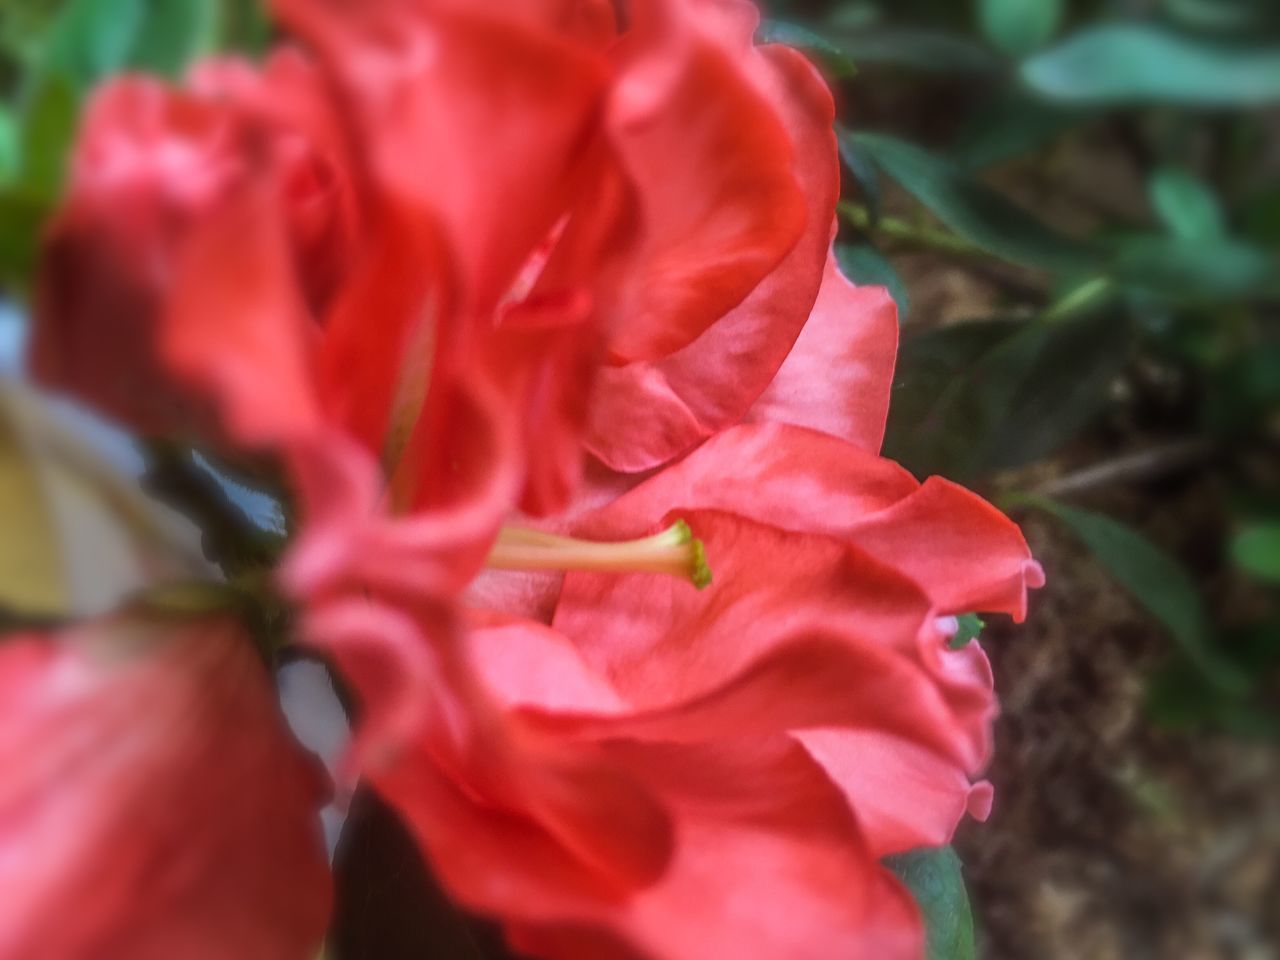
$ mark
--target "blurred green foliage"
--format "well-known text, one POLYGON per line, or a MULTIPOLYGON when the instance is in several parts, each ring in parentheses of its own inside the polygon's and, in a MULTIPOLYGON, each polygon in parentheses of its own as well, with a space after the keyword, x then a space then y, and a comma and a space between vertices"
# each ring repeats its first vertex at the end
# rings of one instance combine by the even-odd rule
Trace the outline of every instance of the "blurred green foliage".
POLYGON ((269 31, 259 4, 244 0, 8 0, 0 6, 0 283, 11 292, 21 292, 29 282, 39 230, 59 195, 80 107, 96 83, 111 74, 129 70, 176 78, 196 57, 226 50, 252 54, 261 49, 269 31))
MULTIPOLYGON (((1271 0, 870 0, 823 3, 794 0, 771 5, 772 16, 800 25, 786 36, 829 66, 841 108, 837 136, 847 172, 838 258, 851 279, 888 286, 905 323, 885 450, 919 475, 940 473, 976 486, 1016 512, 1038 511, 1053 518, 1171 638, 1169 657, 1148 683, 1148 716, 1164 727, 1280 739, 1280 207, 1280 5, 1271 0), (923 312, 943 270, 994 290, 994 306, 944 323, 923 312), (1068 499, 1099 500, 1111 513, 1067 504, 1068 499)), ((928 884, 911 882, 929 925, 931 956, 971 956, 972 929, 951 922, 964 887, 950 851, 919 851, 928 884)), ((957 644, 982 627, 965 620, 957 644)))
POLYGON ((1151 682, 1151 715, 1166 723, 1269 737, 1280 733, 1275 693, 1280 654, 1280 262, 1280 5, 1268 0, 924 0, 820 2, 772 3, 770 29, 808 47, 819 62, 831 64, 842 109, 838 135, 847 176, 838 256, 851 278, 891 289, 905 326, 885 451, 919 474, 940 473, 980 487, 1016 510, 1040 510, 1058 519, 1173 640, 1167 665, 1151 682), (1159 508, 1098 513, 1059 500, 1102 497, 1119 487, 1158 497, 1170 477, 1203 490, 1204 510, 1217 518, 1218 544, 1180 553, 1159 508), (996 291, 994 308, 955 323, 916 314, 932 280, 919 264, 969 275, 996 291), (1251 599, 1244 613, 1209 583, 1238 583, 1251 599))

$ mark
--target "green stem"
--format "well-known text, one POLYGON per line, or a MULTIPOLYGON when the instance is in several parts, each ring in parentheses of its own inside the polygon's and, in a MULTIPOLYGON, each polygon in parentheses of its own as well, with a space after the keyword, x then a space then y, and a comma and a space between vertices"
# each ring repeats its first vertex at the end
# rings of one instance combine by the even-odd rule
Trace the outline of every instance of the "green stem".
POLYGON ((1046 308, 1041 317, 1044 322, 1051 323, 1067 319, 1081 313, 1110 299, 1116 290, 1113 283, 1108 277, 1098 276, 1085 281, 1074 287, 1063 296, 1046 308))
POLYGON ((866 207, 859 204, 843 201, 838 206, 839 212, 854 226, 863 231, 876 231, 888 238, 909 243, 913 245, 947 253, 969 256, 987 254, 982 248, 951 232, 925 225, 914 224, 896 217, 881 217, 874 220, 866 207))

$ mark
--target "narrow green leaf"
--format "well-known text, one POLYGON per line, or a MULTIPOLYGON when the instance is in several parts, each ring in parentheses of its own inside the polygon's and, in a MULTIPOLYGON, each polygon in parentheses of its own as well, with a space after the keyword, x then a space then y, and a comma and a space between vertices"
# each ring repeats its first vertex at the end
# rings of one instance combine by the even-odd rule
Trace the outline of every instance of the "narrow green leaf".
POLYGON ((1267 523, 1249 526, 1236 535, 1232 541, 1231 550, 1233 559, 1240 568, 1261 579, 1280 583, 1280 523, 1267 523))
POLYGON ((858 186, 873 225, 880 220, 882 206, 882 191, 879 170, 869 155, 856 143, 848 130, 837 124, 836 129, 839 154, 858 186))
POLYGON ((1148 186, 1152 206, 1173 235, 1186 240, 1197 240, 1222 237, 1225 232, 1224 214, 1217 198, 1207 184, 1187 171, 1175 168, 1164 168, 1153 174, 1148 186))
POLYGON ((852 76, 856 71, 855 61, 842 47, 827 36, 803 25, 777 20, 766 19, 761 21, 756 38, 762 43, 779 43, 811 52, 817 55, 836 77, 852 76))
POLYGON ((981 45, 961 36, 932 30, 889 28, 868 28, 853 30, 834 29, 826 31, 831 41, 856 63, 862 66, 878 64, 912 69, 927 73, 979 75, 998 73, 1002 67, 1001 60, 981 45))
POLYGON ((1200 106, 1256 107, 1280 101, 1280 49, 1214 46, 1159 28, 1135 24, 1097 26, 1076 34, 1060 45, 1033 56, 1022 65, 1021 73, 1025 83, 1043 96, 1062 101, 1103 105, 1169 102, 1200 106))
POLYGON ((849 279, 860 285, 884 286, 897 304, 899 322, 904 321, 908 315, 909 299, 907 288, 901 277, 889 261, 872 246, 840 244, 836 248, 836 256, 841 269, 849 279))
POLYGON ((925 927, 928 960, 973 960, 976 953, 972 913, 962 874, 962 864, 952 847, 923 848, 885 858, 885 863, 909 889, 920 908, 925 927))
POLYGON ((1188 658, 1194 662, 1214 685, 1228 691, 1239 692, 1249 689, 1249 678, 1213 648, 1213 630, 1199 590, 1185 569, 1139 533, 1107 516, 1045 499, 1028 497, 1021 500, 1050 513, 1065 523, 1088 548, 1098 562, 1132 597, 1165 626, 1188 658))
POLYGON ((960 167, 917 146, 887 135, 870 133, 845 133, 856 146, 867 153, 876 164, 956 233, 991 253, 1011 262, 1062 272, 1086 272, 1095 265, 1096 257, 1088 246, 1056 232, 988 187, 971 177, 960 167))
POLYGON ((1012 56, 1023 56, 1044 45, 1057 31, 1063 15, 1063 0, 979 0, 978 7, 980 25, 986 37, 996 46, 1012 56))

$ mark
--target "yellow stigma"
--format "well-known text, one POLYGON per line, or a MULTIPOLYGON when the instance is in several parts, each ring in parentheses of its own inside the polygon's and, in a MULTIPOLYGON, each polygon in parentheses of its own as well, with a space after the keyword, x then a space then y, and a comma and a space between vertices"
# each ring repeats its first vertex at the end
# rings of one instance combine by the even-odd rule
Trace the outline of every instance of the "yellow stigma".
POLYGON ((487 566, 494 569, 519 570, 574 570, 613 573, 636 572, 661 573, 686 579, 701 590, 712 582, 702 543, 694 537, 688 524, 681 519, 662 532, 645 538, 618 542, 599 542, 561 536, 519 526, 506 526, 501 530, 487 561, 487 566))

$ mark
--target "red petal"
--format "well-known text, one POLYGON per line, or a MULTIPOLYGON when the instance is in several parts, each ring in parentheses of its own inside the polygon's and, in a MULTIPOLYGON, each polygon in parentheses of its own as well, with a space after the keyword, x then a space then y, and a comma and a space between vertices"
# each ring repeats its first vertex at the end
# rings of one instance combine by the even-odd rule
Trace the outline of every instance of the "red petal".
POLYGON ((239 626, 226 620, 174 623, 115 620, 51 638, 31 636, 7 641, 0 649, 0 870, 6 904, 0 919, 0 956, 65 960, 94 957, 213 960, 230 956, 311 959, 324 933, 330 892, 318 814, 324 799, 317 770, 285 729, 271 686, 239 626))
POLYGON ((897 308, 883 287, 854 287, 840 273, 833 257, 829 258, 817 302, 793 349, 765 392, 747 414, 748 421, 789 423, 809 427, 840 437, 871 453, 878 453, 885 429, 898 340, 897 308))
POLYGON ((646 470, 672 459, 721 429, 739 421, 776 374, 796 340, 817 295, 830 242, 831 215, 838 195, 838 165, 832 125, 834 110, 830 94, 815 70, 798 54, 782 47, 766 47, 756 54, 759 80, 786 125, 795 153, 794 170, 805 199, 804 230, 783 260, 757 283, 742 302, 713 320, 698 339, 666 358, 604 369, 595 393, 587 443, 590 450, 612 468, 629 472, 646 470))
POLYGON ((623 296, 609 351, 616 363, 658 359, 687 344, 739 303, 792 249, 804 225, 805 205, 792 169, 792 147, 781 119, 757 84, 756 75, 768 71, 749 44, 755 18, 733 25, 727 36, 699 4, 660 2, 636 5, 633 28, 626 38, 627 55, 609 105, 609 126, 620 162, 635 189, 645 241, 623 296))
MULTIPOLYGON (((828 956, 910 958, 922 955, 922 929, 912 900, 869 855, 842 798, 813 761, 786 736, 759 740, 738 740, 697 747, 617 743, 610 750, 670 804, 677 826, 675 857, 661 879, 614 908, 597 912, 595 917, 642 955, 684 960, 723 956, 773 960, 828 956)), ((520 930, 515 943, 553 949, 547 956, 557 958, 583 955, 537 930, 520 930)))
POLYGON ((1027 589, 1044 585, 1043 570, 1031 557, 1025 539, 1016 525, 982 498, 944 479, 933 477, 897 504, 863 520, 853 532, 853 541, 873 556, 912 577, 928 591, 940 613, 949 614, 983 611, 1010 613, 1018 622, 1025 618, 1027 589))
POLYGON ((212 399, 227 435, 246 447, 288 444, 312 433, 319 425, 320 415, 311 368, 313 329, 299 291, 281 213, 266 188, 245 187, 218 207, 207 212, 193 230, 176 264, 174 286, 161 331, 162 348, 171 366, 212 399))

